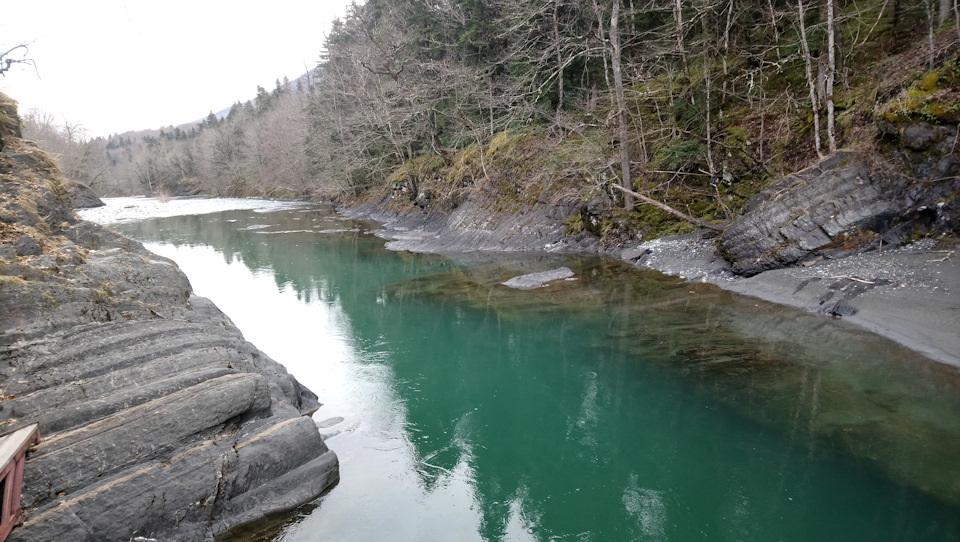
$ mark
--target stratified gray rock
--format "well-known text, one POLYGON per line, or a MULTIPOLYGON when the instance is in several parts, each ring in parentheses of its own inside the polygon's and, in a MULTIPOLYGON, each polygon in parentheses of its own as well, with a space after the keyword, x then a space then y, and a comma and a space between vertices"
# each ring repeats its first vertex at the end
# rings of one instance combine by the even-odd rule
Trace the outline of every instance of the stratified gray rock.
POLYGON ((538 201, 508 209, 494 210, 490 201, 481 196, 462 200, 452 209, 437 205, 424 209, 416 205, 399 213, 377 204, 366 204, 338 210, 349 218, 370 219, 383 223, 385 228, 376 234, 389 240, 386 246, 392 250, 406 250, 418 252, 453 253, 480 251, 512 252, 521 251, 580 252, 597 250, 598 244, 595 237, 585 234, 575 238, 567 238, 564 221, 578 208, 579 202, 575 197, 557 201, 538 201))
POLYGON ((13 176, 26 169, 35 173, 0 187, 0 221, 14 225, 21 234, 4 238, 0 255, 0 430, 7 431, 38 422, 43 441, 27 454, 22 494, 27 521, 9 534, 8 541, 128 541, 136 538, 185 541, 206 540, 234 527, 314 500, 338 479, 338 458, 326 447, 315 423, 309 417, 319 406, 318 398, 276 363, 244 339, 233 323, 208 300, 194 295, 186 277, 172 261, 150 253, 137 243, 99 226, 78 221, 70 209, 71 199, 50 193, 56 182, 35 177, 49 158, 29 151, 18 154, 5 153, 0 159, 13 176))
POLYGON ((628 261, 635 261, 646 255, 650 250, 645 248, 639 247, 633 247, 631 248, 626 248, 622 250, 620 255, 621 259, 628 261))
MULTIPOLYGON (((898 169, 874 156, 869 158, 854 152, 838 152, 814 166, 779 180, 749 201, 742 212, 719 237, 718 250, 731 263, 734 273, 750 276, 766 270, 812 263, 824 258, 835 258, 902 243, 914 236, 935 229, 942 231, 960 231, 960 180, 955 176, 918 179, 918 171, 898 169)), ((911 136, 912 145, 931 144, 930 152, 945 150, 943 139, 930 134, 941 134, 942 130, 928 130, 911 136)), ((929 166, 914 164, 927 173, 951 168, 952 151, 933 160, 929 166)))
POLYGON ((35 256, 41 254, 42 250, 40 245, 38 242, 27 235, 21 235, 13 244, 17 256, 35 256))
POLYGON ((17 251, 13 244, 8 243, 0 245, 0 262, 4 262, 4 263, 16 261, 17 255, 17 251))
POLYGON ((566 266, 552 270, 528 274, 511 278, 503 283, 505 285, 511 288, 525 290, 538 288, 551 281, 570 278, 574 276, 574 272, 566 266))
POLYGON ((70 196, 70 201, 72 208, 79 209, 101 207, 105 204, 90 187, 82 183, 73 181, 69 181, 67 186, 70 196))
POLYGON ((232 323, 207 300, 192 295, 188 281, 172 262, 143 251, 101 247, 77 261, 63 250, 57 271, 31 266, 45 255, 4 268, 22 278, 0 287, 0 380, 4 389, 0 422, 8 429, 39 421, 43 442, 28 454, 23 499, 29 520, 11 533, 10 540, 127 540, 137 536, 174 540, 205 540, 232 527, 313 500, 338 479, 337 457, 326 448, 315 424, 306 416, 319 406, 316 396, 301 386, 285 369, 245 341, 232 323))

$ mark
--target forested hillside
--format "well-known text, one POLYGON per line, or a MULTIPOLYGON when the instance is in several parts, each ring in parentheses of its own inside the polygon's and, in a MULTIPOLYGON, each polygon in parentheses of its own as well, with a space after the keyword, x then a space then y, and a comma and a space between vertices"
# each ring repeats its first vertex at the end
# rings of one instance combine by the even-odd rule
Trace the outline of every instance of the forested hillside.
POLYGON ((333 198, 341 201, 390 194, 394 205, 455 207, 473 190, 493 191, 505 205, 572 198, 603 207, 603 220, 587 225, 582 212, 568 218, 570 231, 591 227, 616 238, 623 229, 678 231, 688 226, 654 205, 633 206, 612 184, 621 184, 700 219, 719 221, 732 217, 744 202, 766 184, 840 148, 879 149, 884 143, 877 123, 917 120, 946 125, 960 121, 960 22, 956 0, 622 0, 368 0, 335 24, 316 70, 293 83, 278 81, 274 90, 259 89, 251 102, 235 104, 225 119, 211 115, 198 125, 89 140, 34 113, 25 117, 25 135, 60 153, 64 171, 103 194, 141 193, 333 198))

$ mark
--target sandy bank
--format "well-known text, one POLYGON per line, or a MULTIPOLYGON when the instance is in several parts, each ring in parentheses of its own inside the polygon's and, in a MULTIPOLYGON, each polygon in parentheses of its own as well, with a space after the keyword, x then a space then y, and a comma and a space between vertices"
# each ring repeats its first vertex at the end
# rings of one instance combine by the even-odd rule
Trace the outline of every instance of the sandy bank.
POLYGON ((823 314, 825 318, 841 318, 891 339, 936 361, 960 367, 960 250, 956 240, 948 243, 925 240, 904 247, 885 249, 834 260, 823 260, 810 266, 770 270, 748 278, 734 275, 725 261, 716 254, 712 240, 692 235, 654 240, 623 251, 624 259, 637 259, 637 265, 684 277, 691 281, 712 283, 738 293, 823 314))

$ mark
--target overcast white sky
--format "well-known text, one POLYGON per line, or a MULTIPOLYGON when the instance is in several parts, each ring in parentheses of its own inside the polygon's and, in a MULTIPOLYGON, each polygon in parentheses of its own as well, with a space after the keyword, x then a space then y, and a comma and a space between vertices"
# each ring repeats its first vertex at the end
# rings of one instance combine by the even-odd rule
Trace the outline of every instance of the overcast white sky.
POLYGON ((344 16, 349 0, 20 0, 4 2, 0 12, 0 53, 21 42, 31 42, 29 56, 36 62, 39 78, 30 66, 15 68, 0 79, 0 90, 19 102, 21 114, 35 107, 53 115, 60 124, 65 119, 83 125, 89 137, 180 124, 205 117, 208 113, 254 97, 258 84, 271 91, 277 79, 294 79, 315 66, 333 19, 344 16))

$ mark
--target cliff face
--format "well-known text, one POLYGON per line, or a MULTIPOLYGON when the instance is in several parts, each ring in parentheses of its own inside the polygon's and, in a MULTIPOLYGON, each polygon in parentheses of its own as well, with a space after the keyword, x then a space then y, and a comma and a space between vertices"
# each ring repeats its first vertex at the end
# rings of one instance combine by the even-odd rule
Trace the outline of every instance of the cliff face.
MULTIPOLYGON (((23 502, 28 521, 14 530, 8 540, 129 540, 137 536, 169 540, 206 540, 233 527, 314 499, 338 480, 338 459, 325 445, 310 415, 319 405, 316 396, 300 385, 283 367, 246 342, 233 324, 210 301, 193 295, 187 279, 173 262, 149 253, 141 245, 102 228, 76 219, 70 207, 83 201, 85 191, 62 178, 49 156, 19 139, 9 123, 2 123, 5 146, 0 158, 0 426, 4 432, 39 421, 43 442, 28 453, 24 477, 23 502)), ((9 102, 5 102, 5 119, 11 119, 9 102)))
POLYGON ((938 126, 923 122, 890 123, 882 122, 880 128, 890 149, 880 154, 845 151, 836 153, 812 167, 777 181, 747 203, 744 210, 723 233, 718 244, 719 252, 731 263, 734 272, 749 276, 768 270, 801 264, 810 265, 820 260, 899 245, 923 235, 960 232, 960 156, 957 152, 957 127, 953 125, 938 126))

